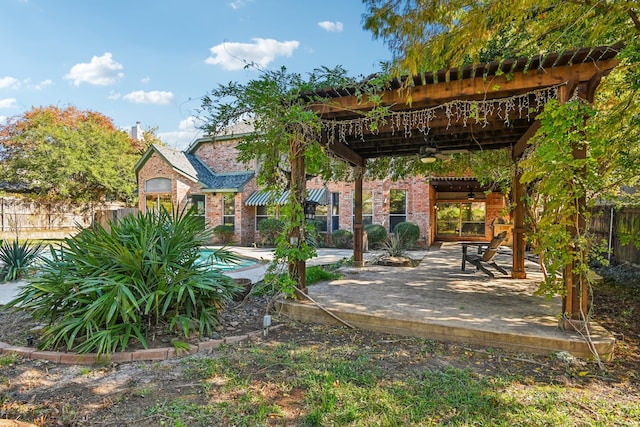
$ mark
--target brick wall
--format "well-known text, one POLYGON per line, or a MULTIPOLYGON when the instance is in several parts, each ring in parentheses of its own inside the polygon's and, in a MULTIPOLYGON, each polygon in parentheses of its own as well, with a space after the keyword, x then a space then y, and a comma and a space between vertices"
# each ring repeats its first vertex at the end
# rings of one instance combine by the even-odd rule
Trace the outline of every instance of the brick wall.
MULTIPOLYGON (((394 182, 390 179, 363 182, 363 190, 373 192, 373 222, 389 228, 389 198, 391 190, 407 190, 407 220, 416 223, 420 228, 420 244, 425 245, 431 244, 435 237, 435 215, 436 193, 424 177, 413 177, 394 182)), ((144 183, 148 178, 165 177, 172 179, 172 197, 183 206, 190 194, 203 194, 198 185, 172 170, 158 155, 154 154, 149 158, 138 174, 140 201, 140 209, 144 209, 144 183)), ((238 140, 224 140, 213 143, 200 143, 193 153, 197 156, 215 172, 235 172, 249 170, 252 165, 239 164, 236 159, 238 152, 236 147, 238 140)), ((246 199, 257 189, 255 178, 249 181, 242 192, 235 195, 235 243, 248 246, 260 241, 259 233, 255 229, 255 206, 245 206, 246 199)), ((347 182, 337 182, 323 183, 317 178, 308 182, 307 188, 327 188, 330 193, 339 193, 339 229, 353 230, 353 200, 354 184, 347 182)), ((486 199, 486 234, 477 240, 487 240, 491 238, 492 230, 490 226, 495 219, 502 217, 502 210, 505 205, 503 196, 498 193, 490 193, 486 199)), ((207 192, 205 200, 206 218, 209 226, 214 227, 222 223, 222 194, 207 192)), ((329 234, 326 242, 331 243, 329 234)))
POLYGON ((178 202, 178 208, 183 208, 187 200, 187 196, 192 192, 195 194, 200 194, 200 188, 194 183, 172 169, 157 153, 153 153, 138 172, 138 181, 139 209, 145 212, 145 182, 150 179, 155 178, 167 178, 171 179, 171 195, 173 200, 178 202))

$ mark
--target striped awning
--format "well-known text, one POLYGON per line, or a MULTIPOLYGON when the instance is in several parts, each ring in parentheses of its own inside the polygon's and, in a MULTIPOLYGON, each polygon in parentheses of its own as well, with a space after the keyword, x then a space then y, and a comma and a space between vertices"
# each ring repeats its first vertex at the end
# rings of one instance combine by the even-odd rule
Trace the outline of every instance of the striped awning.
MULTIPOLYGON (((264 191, 257 191, 251 194, 245 202, 245 206, 284 205, 289 197, 289 191, 287 190, 283 192, 277 192, 268 190, 264 191)), ((318 189, 313 189, 307 190, 307 202, 324 205, 328 205, 327 192, 327 188, 320 188, 318 189)))

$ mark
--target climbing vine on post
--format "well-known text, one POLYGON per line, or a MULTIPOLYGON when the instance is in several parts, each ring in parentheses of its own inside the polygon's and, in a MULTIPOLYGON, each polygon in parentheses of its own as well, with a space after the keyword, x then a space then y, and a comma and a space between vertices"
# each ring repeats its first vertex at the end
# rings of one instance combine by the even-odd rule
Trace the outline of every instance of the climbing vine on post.
POLYGON ((593 203, 591 191, 594 187, 593 182, 598 179, 597 169, 589 166, 594 160, 592 153, 598 150, 597 142, 588 139, 589 127, 578 126, 594 114, 594 109, 579 100, 575 100, 562 105, 556 101, 549 102, 540 117, 541 128, 530 141, 530 148, 519 165, 522 170, 521 182, 528 185, 531 192, 541 198, 542 202, 537 210, 536 226, 526 237, 534 244, 536 252, 543 255, 541 258, 548 273, 538 292, 545 295, 566 294, 560 274, 567 266, 572 266, 573 274, 586 279, 588 271, 588 255, 594 245, 589 233, 589 210, 583 206, 583 199, 593 203), (576 158, 574 150, 586 150, 585 158, 576 158))

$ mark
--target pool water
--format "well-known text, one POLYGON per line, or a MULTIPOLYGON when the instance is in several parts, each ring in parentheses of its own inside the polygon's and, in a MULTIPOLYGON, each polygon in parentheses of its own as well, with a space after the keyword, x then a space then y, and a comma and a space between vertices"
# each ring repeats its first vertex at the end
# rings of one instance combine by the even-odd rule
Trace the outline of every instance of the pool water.
MULTIPOLYGON (((242 258, 236 263, 224 263, 213 258, 211 259, 212 267, 224 271, 229 271, 253 266, 257 264, 255 260, 246 258, 242 258)), ((216 250, 208 249, 200 249, 200 262, 206 262, 213 254, 216 250)))

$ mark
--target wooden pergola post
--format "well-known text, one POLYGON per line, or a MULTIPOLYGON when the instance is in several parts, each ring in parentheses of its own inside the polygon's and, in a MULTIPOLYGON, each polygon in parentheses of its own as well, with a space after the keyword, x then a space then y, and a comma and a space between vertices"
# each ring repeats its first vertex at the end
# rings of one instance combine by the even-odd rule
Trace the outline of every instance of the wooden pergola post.
MULTIPOLYGON (((513 245, 512 278, 517 279, 526 279, 525 262, 525 252, 526 248, 525 241, 526 226, 525 225, 525 206, 526 188, 521 182, 521 171, 517 166, 513 181, 512 200, 514 207, 512 214, 513 216, 513 245)), ((525 132, 512 149, 512 159, 517 162, 521 157, 527 147, 529 139, 536 133, 540 126, 540 121, 535 121, 525 132)))
POLYGON ((355 267, 364 267, 363 249, 364 228, 362 220, 363 214, 362 204, 364 167, 355 167, 354 198, 354 222, 353 226, 354 234, 354 251, 353 255, 355 267))
MULTIPOLYGON (((306 198, 306 177, 302 143, 296 138, 290 142, 291 177, 290 178, 290 191, 295 203, 303 211, 306 198)), ((306 294, 307 293, 306 282, 306 262, 303 260, 295 259, 289 261, 288 268, 289 275, 298 285, 298 289, 306 294)), ((296 224, 289 232, 289 244, 293 247, 299 248, 306 238, 305 232, 304 216, 301 222, 296 224)), ((295 292, 298 299, 306 299, 306 297, 298 291, 295 292)), ((301 218, 291 218, 297 221, 301 218)))
POLYGON ((524 265, 525 257, 525 207, 524 209, 525 186, 520 182, 521 174, 517 169, 516 171, 513 183, 513 201, 515 206, 513 212, 513 251, 512 270, 511 277, 515 279, 522 279, 526 278, 526 274, 524 265))
MULTIPOLYGON (((571 262, 563 268, 563 278, 565 289, 565 295, 563 296, 562 307, 563 316, 560 321, 560 329, 575 329, 583 322, 587 321, 589 294, 589 288, 588 281, 584 274, 576 270, 576 261, 571 262)), ((587 209, 585 195, 577 198, 576 209, 569 227, 569 231, 574 238, 583 233, 586 227, 585 214, 587 209)), ((566 85, 560 89, 559 102, 564 103, 569 101, 579 87, 577 79, 573 78, 566 85)), ((600 80, 600 76, 596 73, 595 77, 578 91, 578 95, 592 103, 594 90, 600 80)), ((586 160, 586 148, 581 146, 572 146, 572 152, 573 160, 586 160)), ((587 169, 583 169, 578 172, 584 177, 587 169)), ((575 180, 568 185, 577 185, 575 180)))

